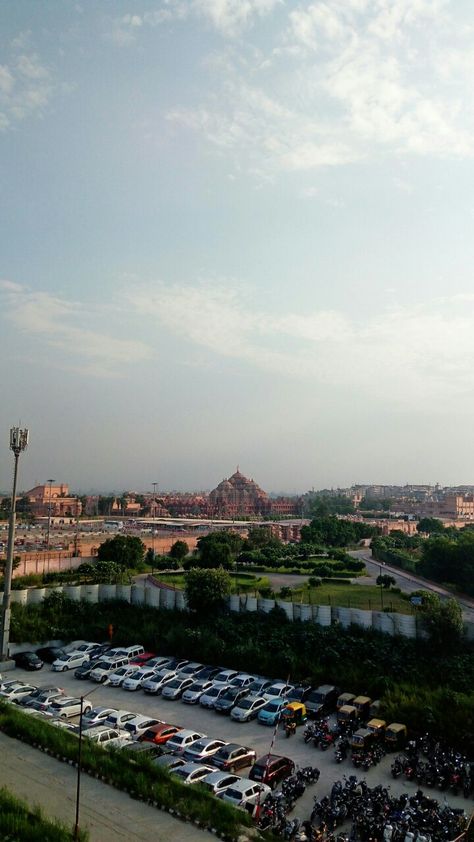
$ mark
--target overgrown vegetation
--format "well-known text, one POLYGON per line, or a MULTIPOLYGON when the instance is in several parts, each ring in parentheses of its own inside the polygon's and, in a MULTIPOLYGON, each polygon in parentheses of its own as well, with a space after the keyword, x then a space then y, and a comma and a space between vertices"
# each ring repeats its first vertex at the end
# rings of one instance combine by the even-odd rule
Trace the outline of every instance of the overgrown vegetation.
MULTIPOLYGON (((0 837, 4 842, 21 840, 21 842, 73 842, 73 830, 56 820, 48 820, 39 806, 31 808, 27 803, 12 795, 6 788, 2 787, 0 791, 0 837)), ((80 831, 78 836, 79 842, 87 842, 89 835, 86 831, 80 831)))
MULTIPOLYGON (((250 825, 250 817, 204 791, 184 785, 166 771, 157 767, 145 758, 134 758, 133 762, 119 750, 108 752, 85 739, 83 743, 81 769, 109 781, 113 786, 145 801, 151 802, 167 809, 171 808, 181 816, 197 822, 204 827, 213 828, 233 839, 237 838, 241 825, 250 825)), ((29 717, 7 704, 0 704, 0 729, 9 736, 40 746, 68 761, 77 762, 78 752, 78 742, 77 737, 44 721, 29 717)), ((60 842, 71 837, 57 837, 60 842)))
POLYGON ((431 708, 440 728, 439 736, 467 751, 474 752, 474 727, 467 736, 459 720, 450 716, 437 692, 440 686, 466 696, 466 704, 474 708, 474 651, 466 642, 457 642, 451 651, 441 651, 428 641, 394 637, 354 626, 346 631, 335 625, 325 628, 316 624, 288 621, 283 610, 275 609, 269 614, 251 613, 198 616, 185 612, 135 606, 121 601, 95 604, 72 602, 60 594, 53 594, 37 606, 12 605, 12 639, 16 642, 52 639, 105 639, 109 623, 114 627, 114 644, 119 645, 138 639, 150 651, 187 657, 191 651, 194 659, 207 663, 254 671, 272 677, 290 676, 293 681, 307 680, 315 686, 324 682, 332 682, 348 691, 367 694, 374 698, 385 698, 385 694, 402 686, 412 705, 417 706, 422 691, 431 697, 431 708))

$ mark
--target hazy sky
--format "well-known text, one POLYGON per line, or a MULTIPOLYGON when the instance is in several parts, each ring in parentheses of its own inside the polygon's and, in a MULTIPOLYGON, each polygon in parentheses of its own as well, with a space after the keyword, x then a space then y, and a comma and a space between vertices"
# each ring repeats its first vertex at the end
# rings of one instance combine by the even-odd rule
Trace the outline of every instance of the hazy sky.
POLYGON ((0 488, 9 488, 12 458, 8 450, 8 428, 19 421, 30 427, 31 444, 21 466, 21 487, 52 477, 76 489, 173 488, 212 488, 237 465, 268 490, 295 490, 360 482, 474 482, 472 435, 474 408, 474 3, 470 0, 168 0, 159 2, 17 0, 0 4, 0 325, 2 341, 0 488))

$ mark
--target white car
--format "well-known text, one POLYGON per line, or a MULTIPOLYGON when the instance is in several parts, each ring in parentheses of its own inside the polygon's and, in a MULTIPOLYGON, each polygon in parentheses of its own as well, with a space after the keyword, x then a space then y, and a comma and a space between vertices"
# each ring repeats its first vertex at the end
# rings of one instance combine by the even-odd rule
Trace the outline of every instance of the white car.
POLYGON ((124 730, 128 731, 134 739, 138 739, 144 732, 154 725, 161 724, 160 720, 143 715, 140 714, 129 720, 123 725, 124 730))
POLYGON ((120 710, 109 715, 106 721, 106 724, 112 727, 124 729, 126 723, 136 718, 138 714, 136 712, 132 712, 124 710, 120 710))
POLYGON ((296 688, 292 685, 288 684, 284 682, 275 682, 267 688, 263 694, 267 700, 278 698, 285 698, 288 694, 296 688))
POLYGON ((203 669, 204 665, 197 662, 189 662, 180 668, 178 671, 180 677, 187 678, 193 678, 196 673, 203 669))
POLYGON ((208 709, 213 709, 216 701, 229 689, 230 685, 227 683, 213 682, 212 686, 201 696, 200 701, 201 706, 208 709))
POLYGON ((56 660, 52 664, 51 669, 54 671, 65 671, 71 669, 76 669, 89 661, 89 655, 82 652, 74 651, 56 660))
POLYGON ((232 804, 236 807, 245 808, 247 804, 256 804, 258 799, 262 804, 265 799, 271 792, 271 788, 265 784, 255 782, 247 778, 242 778, 227 789, 218 797, 232 804))
POLYGON ((85 643, 87 646, 87 641, 81 640, 75 640, 63 647, 64 651, 69 652, 77 651, 79 646, 81 646, 85 643))
POLYGON ((200 764, 189 762, 174 768, 169 769, 171 774, 179 779, 181 783, 188 784, 197 783, 212 772, 212 767, 200 764))
POLYGON ((184 750, 183 757, 187 762, 204 762, 214 755, 221 748, 227 744, 223 741, 210 738, 204 738, 194 742, 184 750))
POLYGON ((180 731, 168 740, 166 743, 167 748, 176 754, 183 754, 186 749, 193 743, 206 737, 206 735, 201 733, 185 729, 180 731))
POLYGON ((177 673, 173 670, 163 669, 155 673, 150 678, 143 682, 142 689, 148 694, 158 695, 162 692, 163 688, 168 682, 177 677, 177 673))
POLYGON ((242 688, 250 686, 255 679, 255 677, 249 674, 245 673, 239 673, 231 679, 230 684, 234 687, 242 687, 242 688))
POLYGON ((132 739, 131 734, 125 731, 101 725, 83 730, 83 736, 93 742, 105 748, 121 748, 124 744, 129 743, 132 739))
POLYGON ((140 689, 144 681, 150 678, 155 674, 155 670, 145 667, 143 668, 136 668, 134 672, 122 682, 122 689, 131 691, 140 689))
POLYGON ((165 684, 162 690, 162 699, 175 700, 180 698, 185 690, 192 686, 194 682, 192 678, 188 677, 182 679, 179 675, 165 684))
POLYGON ((243 722, 247 722, 257 717, 259 710, 266 705, 267 701, 264 697, 253 695, 248 695, 239 701, 237 705, 231 709, 230 716, 234 721, 243 722))
POLYGON ((158 671, 168 668, 168 664, 171 662, 172 658, 165 656, 156 656, 147 661, 147 666, 151 667, 158 671))
POLYGON ((127 667, 128 663, 128 658, 115 658, 111 659, 104 657, 95 663, 94 667, 90 673, 90 679, 98 683, 105 683, 111 674, 120 668, 127 667))
POLYGON ((136 672, 136 667, 122 666, 111 673, 108 677, 106 683, 112 686, 117 687, 122 685, 123 681, 135 672, 136 672))
MULTIPOLYGON (((52 715, 61 719, 65 719, 80 715, 81 707, 81 700, 77 698, 65 696, 57 699, 51 702, 48 709, 52 715)), ((83 704, 83 715, 92 709, 92 705, 88 700, 84 699, 83 704)))
MULTIPOLYGON (((72 651, 81 652, 85 654, 88 654, 97 648, 100 644, 89 642, 83 642, 72 651)), ((65 650, 68 651, 70 650, 65 650)))
POLYGON ((83 729, 99 724, 102 725, 110 715, 117 712, 118 710, 107 707, 99 706, 92 709, 83 715, 83 729))
POLYGON ((223 683, 230 684, 233 678, 238 674, 238 670, 227 669, 223 669, 216 675, 214 677, 213 681, 216 683, 223 683))
POLYGON ((0 691, 0 698, 13 702, 16 702, 34 692, 37 688, 36 686, 22 683, 24 682, 18 682, 6 683, 3 687, 5 688, 0 691))

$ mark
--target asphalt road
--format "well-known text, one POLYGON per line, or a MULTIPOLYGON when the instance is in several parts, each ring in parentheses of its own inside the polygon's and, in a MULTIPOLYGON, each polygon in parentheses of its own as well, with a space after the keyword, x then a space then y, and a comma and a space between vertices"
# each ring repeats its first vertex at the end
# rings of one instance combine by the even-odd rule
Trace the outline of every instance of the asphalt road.
MULTIPOLYGON (((127 691, 75 679, 72 672, 52 673, 47 666, 40 672, 33 674, 17 669, 14 675, 42 685, 58 680, 58 685, 73 695, 83 694, 96 706, 103 705, 149 715, 161 720, 193 729, 208 736, 252 746, 257 752, 257 756, 264 755, 269 751, 274 729, 260 725, 256 720, 249 723, 236 723, 228 717, 204 709, 199 706, 191 706, 178 701, 166 701, 160 697, 147 696, 141 691, 127 691)), ((274 753, 291 757, 298 766, 314 765, 322 771, 318 784, 307 788, 306 793, 298 802, 295 813, 301 819, 308 818, 312 808, 314 794, 319 798, 329 793, 334 781, 342 779, 343 774, 354 774, 365 779, 370 787, 380 783, 391 788, 393 794, 414 793, 418 787, 400 778, 393 781, 389 770, 394 756, 389 755, 376 767, 361 775, 348 759, 339 765, 335 763, 332 749, 323 752, 303 742, 301 727, 295 736, 287 739, 282 730, 278 731, 273 749, 274 753)), ((443 793, 432 793, 442 801, 446 800, 453 807, 472 809, 472 801, 467 802, 462 798, 443 793)), ((345 687, 341 676, 341 688, 348 691, 352 688, 345 687)), ((141 839, 145 837, 129 835, 128 839, 141 839)), ((179 835, 179 829, 175 838, 186 838, 179 835)))

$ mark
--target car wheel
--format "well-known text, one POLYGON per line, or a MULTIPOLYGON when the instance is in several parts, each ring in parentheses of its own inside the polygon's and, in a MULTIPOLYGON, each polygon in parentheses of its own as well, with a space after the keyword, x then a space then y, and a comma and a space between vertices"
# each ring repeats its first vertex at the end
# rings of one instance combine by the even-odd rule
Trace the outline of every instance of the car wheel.
POLYGON ((229 766, 228 770, 231 774, 235 773, 236 769, 236 766, 234 765, 230 766, 229 766))
POLYGON ((59 718, 63 720, 67 720, 67 714, 63 713, 61 713, 59 718))
POLYGON ((107 676, 102 676, 100 680, 100 683, 104 684, 107 679, 107 676))
POLYGON ((62 670, 63 672, 67 670, 67 666, 63 666, 62 670))
POLYGON ((83 712, 84 714, 89 712, 93 709, 92 708, 91 706, 88 706, 84 708, 83 712))

